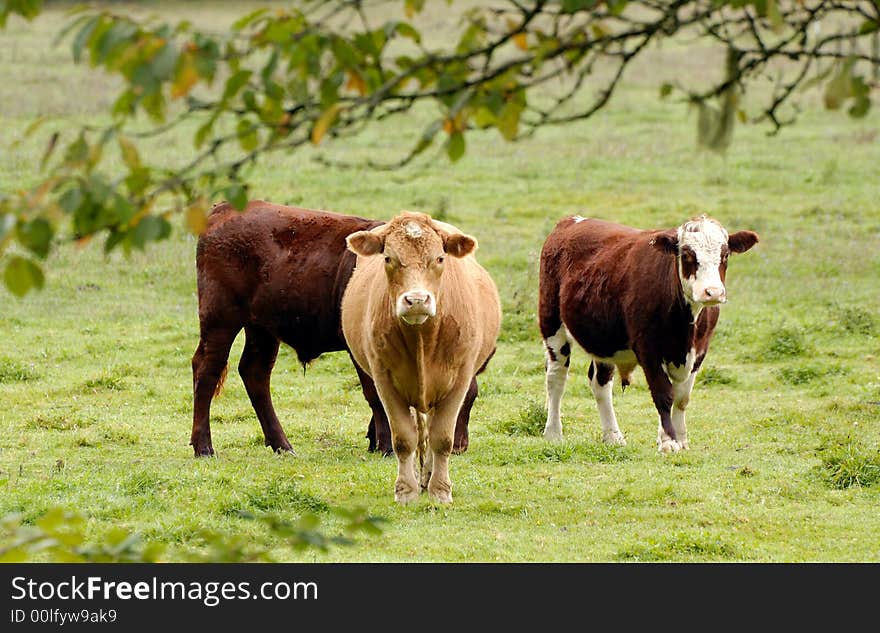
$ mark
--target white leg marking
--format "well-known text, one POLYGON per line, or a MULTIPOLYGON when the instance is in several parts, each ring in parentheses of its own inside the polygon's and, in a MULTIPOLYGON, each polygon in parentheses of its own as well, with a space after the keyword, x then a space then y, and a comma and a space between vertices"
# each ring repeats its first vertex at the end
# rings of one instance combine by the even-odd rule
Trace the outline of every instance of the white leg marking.
POLYGON ((604 385, 599 385, 598 380, 598 367, 596 367, 593 376, 590 380, 590 386, 596 400, 603 434, 602 436, 603 442, 615 445, 623 446, 627 445, 625 439, 618 426, 613 406, 613 401, 612 397, 613 389, 613 377, 604 385))
POLYGON ((680 450, 689 448, 685 418, 685 410, 689 401, 695 379, 695 373, 691 373, 687 379, 681 382, 673 382, 673 406, 671 412, 671 421, 676 437, 675 441, 665 433, 660 422, 658 422, 658 444, 660 452, 676 452, 680 450))
POLYGON ((689 449, 687 431, 685 420, 685 410, 689 402, 696 374, 692 372, 688 379, 681 383, 673 384, 674 398, 673 408, 671 414, 671 420, 679 443, 682 449, 689 449))
POLYGON ((546 440, 561 440, 563 436, 561 420, 561 403, 565 388, 568 372, 568 367, 571 351, 571 338, 563 324, 556 333, 544 340, 546 356, 546 374, 545 379, 546 393, 547 419, 543 435, 546 440), (566 345, 568 349, 568 356, 561 353, 566 345))

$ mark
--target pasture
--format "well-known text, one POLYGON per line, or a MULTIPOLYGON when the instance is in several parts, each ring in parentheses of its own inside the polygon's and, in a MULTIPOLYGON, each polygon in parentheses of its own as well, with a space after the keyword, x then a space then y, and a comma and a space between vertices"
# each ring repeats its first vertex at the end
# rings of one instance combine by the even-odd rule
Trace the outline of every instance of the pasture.
MULTIPOLYGON (((210 548, 204 530, 236 535, 280 561, 624 561, 880 561, 880 138, 880 112, 857 121, 821 109, 819 95, 805 95, 799 123, 770 139, 761 126, 739 125, 726 158, 695 150, 695 113, 658 97, 659 82, 677 75, 689 82, 720 68, 720 53, 705 42, 654 49, 630 71, 606 110, 585 122, 544 130, 525 142, 509 145, 496 133, 469 133, 467 155, 454 165, 435 149, 418 163, 394 172, 324 167, 313 159, 320 154, 348 161, 375 155, 393 160, 406 153, 431 113, 405 127, 377 124, 346 144, 271 157, 250 174, 252 197, 388 220, 402 209, 425 211, 478 237, 478 258, 498 283, 504 314, 497 353, 482 376, 470 426, 470 449, 449 461, 455 502, 446 508, 423 499, 405 508, 393 503, 395 460, 366 452, 368 411, 347 354, 324 355, 303 372, 290 349, 282 347, 273 375, 272 398, 296 455, 276 455, 263 445, 260 428, 236 370, 243 334, 233 347, 226 389, 211 407, 215 459, 194 459, 188 445, 192 412, 191 357, 198 342, 194 239, 178 218, 172 238, 127 257, 118 251, 105 258, 98 240, 81 248, 64 245, 48 261, 46 288, 19 300, 0 288, 0 516, 20 512, 28 523, 57 505, 82 515, 87 541, 99 542, 118 527, 165 546, 164 560, 180 560, 210 548), (656 451, 657 417, 640 369, 624 395, 615 386, 615 405, 627 447, 604 446, 583 351, 576 348, 562 410, 565 440, 556 445, 543 440, 544 356, 537 324, 538 255, 545 237, 559 218, 577 213, 646 228, 672 227, 704 211, 731 230, 752 229, 762 236, 757 248, 730 260, 727 303, 688 408, 690 451, 664 456, 656 451), (238 512, 267 513, 292 521, 304 513, 316 514, 329 535, 342 529, 334 507, 359 508, 387 520, 380 535, 356 535, 353 545, 297 551, 262 523, 244 520, 238 512)), ((9 150, 35 116, 51 116, 46 130, 104 120, 116 82, 71 62, 67 45, 49 46, 67 18, 52 8, 30 25, 14 18, 0 36, 0 191, 33 184, 48 131, 9 150)), ((148 5, 178 19, 197 13, 199 22, 219 29, 247 11, 247 2, 148 5)), ((191 150, 189 137, 150 148, 153 160, 183 161, 191 150)))

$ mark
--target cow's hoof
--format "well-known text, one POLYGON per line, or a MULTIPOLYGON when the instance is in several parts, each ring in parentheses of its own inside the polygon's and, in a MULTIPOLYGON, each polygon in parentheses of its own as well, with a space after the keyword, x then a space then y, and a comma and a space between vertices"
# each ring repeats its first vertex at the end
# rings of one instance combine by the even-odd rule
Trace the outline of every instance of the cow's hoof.
POLYGON ((679 452, 682 448, 681 444, 675 440, 667 438, 660 442, 658 449, 660 453, 674 453, 679 452))
POLYGON ((419 487, 403 481, 398 481, 395 485, 395 491, 394 495, 395 501, 402 505, 406 505, 415 501, 418 499, 421 491, 419 487))
POLYGON ((196 458, 203 457, 212 457, 216 454, 211 446, 205 447, 194 447, 194 455, 196 458))
POLYGON ((626 446, 626 441, 623 435, 620 431, 613 431, 604 433, 603 434, 603 441, 604 443, 616 446, 626 446))
POLYGON ((428 484, 428 493, 431 499, 437 503, 446 504, 452 503, 451 486, 447 485, 437 484, 431 485, 434 483, 432 482, 428 484))
POLYGON ((276 454, 284 456, 293 457, 297 457, 295 452, 289 445, 286 447, 281 447, 273 449, 276 454))
POLYGON ((550 441, 563 441, 563 434, 561 429, 551 429, 545 428, 543 435, 544 439, 550 441))
POLYGON ((451 453, 458 455, 462 454, 467 451, 468 446, 468 442, 466 440, 465 442, 454 444, 451 453))

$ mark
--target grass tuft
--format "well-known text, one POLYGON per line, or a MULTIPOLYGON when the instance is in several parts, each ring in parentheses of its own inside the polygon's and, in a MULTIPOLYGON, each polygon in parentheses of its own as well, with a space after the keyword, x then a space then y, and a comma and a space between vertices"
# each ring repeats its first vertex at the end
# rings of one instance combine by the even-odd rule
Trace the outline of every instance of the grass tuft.
POLYGON ((807 349, 804 334, 799 328, 787 327, 782 327, 769 335, 765 344, 764 351, 764 356, 768 359, 780 359, 800 356, 806 353, 807 349))
POLYGON ((837 440, 820 448, 821 459, 820 472, 825 483, 834 489, 841 490, 853 487, 863 488, 872 486, 880 482, 880 449, 869 450, 851 438, 843 440, 837 440))
POLYGON ((802 366, 785 366, 778 369, 775 372, 780 382, 792 386, 797 386, 809 383, 817 379, 831 376, 847 374, 848 370, 844 367, 836 365, 827 366, 827 367, 815 365, 804 365, 802 366))
POLYGON ((876 329, 876 320, 873 314, 866 310, 855 307, 838 307, 835 311, 835 316, 839 325, 845 332, 858 335, 869 336, 875 333, 876 329))
POLYGON ((736 377, 731 371, 714 367, 705 367, 697 376, 697 383, 701 385, 725 385, 729 386, 738 384, 736 377))
POLYGON ((40 413, 26 422, 27 428, 60 431, 67 431, 74 430, 94 424, 94 420, 77 415, 73 415, 65 413, 51 414, 44 414, 40 413))
POLYGON ((0 384, 18 382, 26 382, 39 379, 40 375, 31 367, 11 359, 5 358, 0 358, 0 384))
POLYGON ((706 560, 731 559, 737 557, 737 551, 735 547, 718 539, 701 534, 695 535, 684 533, 680 533, 658 541, 651 541, 642 545, 638 545, 619 551, 617 556, 619 560, 638 562, 676 561, 685 558, 689 559, 706 560))
POLYGON ((329 510, 328 502, 306 491, 301 490, 294 482, 287 481, 271 480, 268 484, 245 492, 243 504, 227 504, 224 508, 224 514, 233 515, 242 510, 265 512, 321 513, 329 510))
POLYGON ((546 410, 543 403, 536 400, 531 400, 520 408, 516 417, 506 419, 498 425, 498 430, 501 432, 511 436, 541 436, 545 427, 546 419, 546 410))

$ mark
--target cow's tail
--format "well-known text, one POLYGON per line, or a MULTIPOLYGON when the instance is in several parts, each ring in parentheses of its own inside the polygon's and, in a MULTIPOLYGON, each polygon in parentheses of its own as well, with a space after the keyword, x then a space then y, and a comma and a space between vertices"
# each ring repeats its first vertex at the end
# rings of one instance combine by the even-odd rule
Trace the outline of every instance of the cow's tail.
MULTIPOLYGON (((428 448, 427 444, 428 440, 427 425, 427 414, 416 411, 415 414, 418 433, 418 442, 417 453, 421 483, 423 488, 427 486, 426 468, 426 457, 428 448)), ((429 470, 433 465, 429 463, 427 467, 429 470)))
POLYGON ((228 362, 224 367, 219 378, 216 386, 214 392, 215 397, 221 394, 227 377, 228 369, 228 362))

